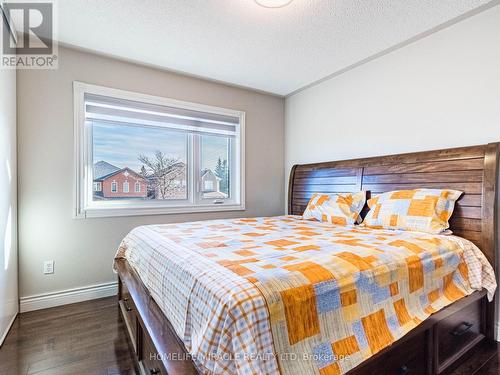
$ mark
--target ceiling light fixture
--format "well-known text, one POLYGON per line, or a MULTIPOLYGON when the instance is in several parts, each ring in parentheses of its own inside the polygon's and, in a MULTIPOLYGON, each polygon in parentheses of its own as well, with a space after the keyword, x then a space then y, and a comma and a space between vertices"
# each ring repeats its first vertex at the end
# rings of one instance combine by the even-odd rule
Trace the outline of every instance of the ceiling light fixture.
POLYGON ((290 4, 293 0, 255 0, 258 5, 268 8, 280 8, 290 4))

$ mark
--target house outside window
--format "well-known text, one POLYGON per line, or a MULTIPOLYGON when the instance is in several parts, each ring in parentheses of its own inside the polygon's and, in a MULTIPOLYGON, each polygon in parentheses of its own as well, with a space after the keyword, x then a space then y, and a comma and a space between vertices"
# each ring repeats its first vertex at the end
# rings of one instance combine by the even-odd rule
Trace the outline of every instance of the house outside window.
POLYGON ((75 82, 74 87, 75 106, 76 182, 77 189, 75 207, 75 217, 93 217, 236 210, 244 210, 244 112, 118 90, 75 82), (132 191, 129 185, 131 178, 135 186, 132 191), (118 185, 122 186, 122 191, 118 191, 118 185))
POLYGON ((213 181, 209 180, 205 180, 207 181, 204 181, 204 189, 205 193, 207 191, 213 191, 214 189, 214 185, 213 181))

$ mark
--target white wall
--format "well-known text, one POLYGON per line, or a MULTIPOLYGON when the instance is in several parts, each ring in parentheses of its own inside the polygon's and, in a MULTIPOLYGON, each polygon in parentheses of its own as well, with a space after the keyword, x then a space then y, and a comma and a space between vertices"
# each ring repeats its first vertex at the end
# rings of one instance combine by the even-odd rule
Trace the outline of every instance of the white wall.
POLYGON ((184 76, 66 48, 59 48, 59 69, 54 71, 42 70, 26 70, 18 72, 19 209, 20 294, 23 302, 25 297, 116 281, 112 269, 113 257, 122 238, 135 226, 152 223, 162 223, 231 217, 283 214, 284 193, 283 146, 284 104, 283 98, 184 76), (72 83, 76 80, 87 83, 246 111, 246 211, 195 214, 89 219, 73 219, 73 106, 72 83), (55 274, 42 275, 43 260, 55 260, 55 274))
POLYGON ((292 165, 296 163, 327 161, 486 143, 492 141, 500 141, 500 5, 352 70, 286 98, 285 154, 286 178, 292 165))
MULTIPOLYGON (((285 153, 286 179, 293 164, 337 160, 496 142, 500 141, 500 5, 488 10, 423 39, 287 98, 285 104, 285 153)), ((497 324, 497 331, 500 338, 500 328, 497 324)))
POLYGON ((18 310, 18 286, 17 241, 17 192, 16 183, 17 179, 16 154, 16 70, 0 70, 0 346, 9 327, 18 310))

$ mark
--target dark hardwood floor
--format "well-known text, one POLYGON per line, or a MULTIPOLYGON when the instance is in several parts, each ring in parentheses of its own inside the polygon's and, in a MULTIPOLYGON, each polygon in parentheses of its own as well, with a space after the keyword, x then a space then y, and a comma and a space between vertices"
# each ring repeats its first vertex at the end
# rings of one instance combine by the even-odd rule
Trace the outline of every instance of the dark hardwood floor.
POLYGON ((138 374, 134 366, 126 334, 125 324, 119 313, 116 297, 102 299, 20 314, 17 318, 4 343, 0 349, 0 375, 18 375, 33 374, 42 375, 77 374, 98 375, 125 374, 129 375, 138 374))
MULTIPOLYGON (((110 375, 119 374, 134 375, 139 374, 133 362, 123 320, 120 316, 116 297, 101 299, 21 314, 16 320, 3 345, 0 349, 0 375, 9 375, 34 374, 41 375, 110 375)), ((485 343, 470 352, 463 364, 452 373, 452 375, 471 375, 476 374, 487 375, 500 374, 500 348, 498 344, 485 343)))
POLYGON ((469 352, 461 365, 450 374, 454 375, 495 375, 500 374, 500 343, 484 343, 469 352))

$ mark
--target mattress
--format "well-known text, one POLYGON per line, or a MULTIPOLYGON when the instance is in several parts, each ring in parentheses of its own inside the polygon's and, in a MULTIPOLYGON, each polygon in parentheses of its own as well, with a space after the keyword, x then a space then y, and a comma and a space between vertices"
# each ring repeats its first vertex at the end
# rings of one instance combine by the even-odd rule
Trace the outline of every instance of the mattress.
POLYGON ((476 290, 486 289, 491 300, 497 286, 493 270, 481 251, 471 242, 456 236, 364 228, 359 226, 337 226, 289 215, 273 217, 216 220, 173 224, 140 226, 125 236, 115 258, 125 258, 135 270, 183 342, 201 373, 214 374, 343 374, 405 335, 433 313, 476 290))

